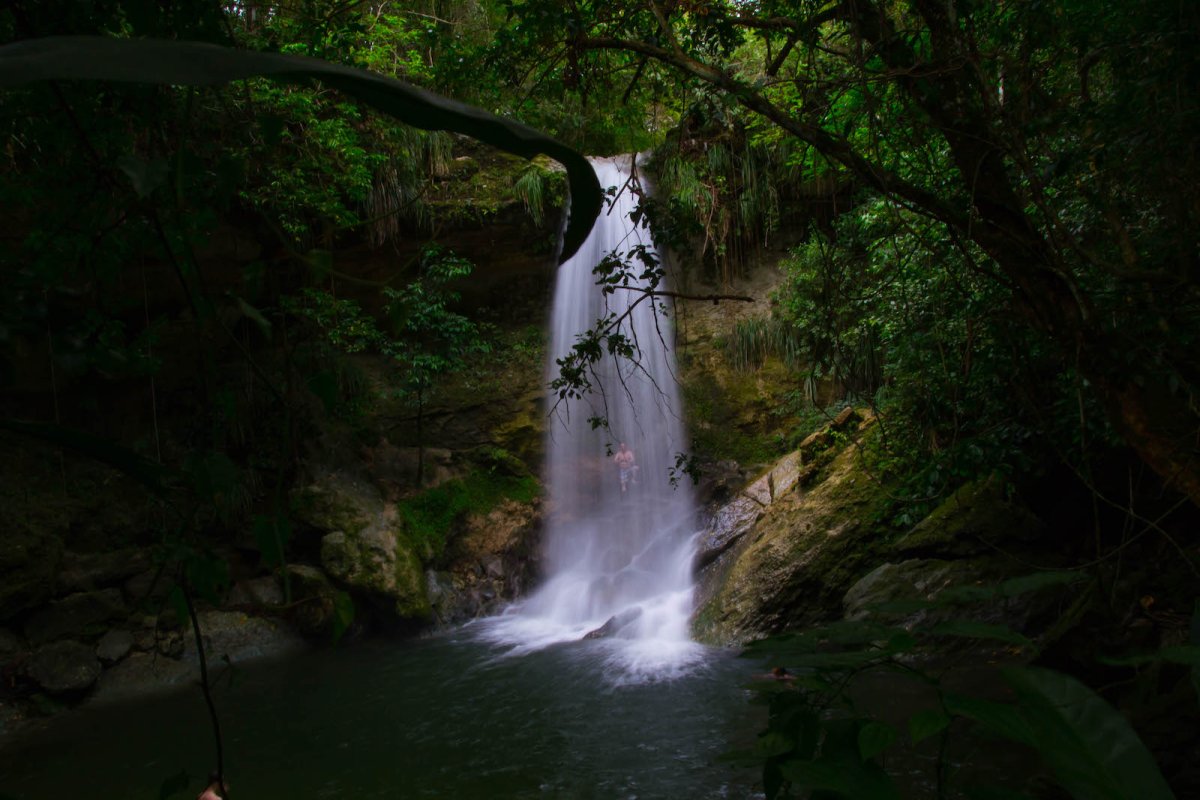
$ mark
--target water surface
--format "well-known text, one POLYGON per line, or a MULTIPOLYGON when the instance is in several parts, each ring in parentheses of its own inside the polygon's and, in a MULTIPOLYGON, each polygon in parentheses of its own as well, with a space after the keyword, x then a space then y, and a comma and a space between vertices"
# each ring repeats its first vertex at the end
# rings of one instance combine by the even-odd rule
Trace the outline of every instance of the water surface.
MULTIPOLYGON (((755 666, 724 651, 711 650, 687 672, 659 681, 643 674, 638 682, 613 665, 613 641, 574 642, 518 654, 480 639, 477 628, 410 642, 374 641, 274 662, 245 665, 225 674, 216 693, 226 744, 227 769, 233 798, 549 798, 754 798, 757 773, 717 761, 718 756, 736 743, 750 742, 761 723, 743 688, 755 666)), ((141 701, 88 707, 21 732, 15 740, 0 742, 2 793, 21 800, 69 798, 157 798, 163 780, 186 769, 192 782, 178 797, 195 798, 202 778, 214 764, 212 738, 199 688, 141 701)))

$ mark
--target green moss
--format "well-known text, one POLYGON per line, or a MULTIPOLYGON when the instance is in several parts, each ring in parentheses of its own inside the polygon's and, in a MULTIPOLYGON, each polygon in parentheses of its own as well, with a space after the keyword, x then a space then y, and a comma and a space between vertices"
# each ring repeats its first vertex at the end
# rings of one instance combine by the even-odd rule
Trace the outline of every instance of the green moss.
POLYGON ((455 523, 468 514, 486 514, 504 500, 509 499, 524 503, 530 502, 538 495, 539 485, 536 479, 527 474, 512 474, 521 463, 504 453, 508 457, 499 459, 509 468, 494 465, 489 469, 477 469, 464 478, 450 481, 401 502, 398 506, 398 514, 406 534, 430 562, 443 555, 455 523))

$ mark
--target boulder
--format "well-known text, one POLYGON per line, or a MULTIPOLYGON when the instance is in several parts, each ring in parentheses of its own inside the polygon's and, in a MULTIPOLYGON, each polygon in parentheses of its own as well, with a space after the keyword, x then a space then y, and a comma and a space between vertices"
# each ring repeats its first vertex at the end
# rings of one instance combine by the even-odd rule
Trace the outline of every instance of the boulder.
POLYGON ((395 614, 402 619, 424 619, 430 615, 430 606, 426 595, 423 567, 414 549, 405 538, 397 535, 394 529, 380 524, 373 524, 356 532, 337 531, 326 535, 321 542, 321 564, 327 574, 354 589, 388 599, 395 614))
POLYGON ((374 487, 361 479, 335 472, 321 474, 316 480, 292 493, 292 513, 296 520, 322 533, 339 532, 355 533, 368 527, 383 511, 383 501, 374 487))
POLYGON ((76 593, 53 603, 33 614, 25 623, 25 634, 30 642, 36 645, 59 639, 85 637, 97 637, 103 633, 108 623, 126 617, 127 611, 119 589, 106 589, 98 591, 76 593))
POLYGON ((101 674, 101 666, 92 648, 79 642, 67 640, 53 643, 39 649, 33 654, 25 668, 27 676, 49 694, 58 694, 88 690, 96 681, 101 674))
POLYGON ((266 607, 283 605, 284 601, 283 591, 279 581, 274 575, 267 575, 262 577, 240 581, 232 587, 226 599, 226 605, 233 606, 266 607))
POLYGON ((103 663, 110 664, 119 661, 127 655, 133 647, 134 641, 133 634, 126 630, 113 629, 105 633, 98 643, 96 649, 96 655, 103 663))
POLYGON ((582 638, 586 640, 605 638, 610 638, 616 635, 622 630, 634 622, 642 616, 643 610, 641 606, 635 606, 609 618, 603 625, 585 634, 582 638))
MULTIPOLYGON (((205 648, 205 654, 210 665, 226 660, 236 662, 262 657, 282 655, 303 648, 303 640, 287 626, 276 620, 259 617, 253 617, 237 611, 206 611, 198 613, 198 620, 205 648)), ((194 636, 185 636, 183 659, 189 663, 198 665, 199 661, 194 636)))
POLYGON ((149 569, 152 565, 149 553, 144 548, 127 548, 110 552, 81 554, 68 551, 63 554, 62 564, 57 577, 57 590, 62 594, 90 591, 120 584, 127 579, 149 569))

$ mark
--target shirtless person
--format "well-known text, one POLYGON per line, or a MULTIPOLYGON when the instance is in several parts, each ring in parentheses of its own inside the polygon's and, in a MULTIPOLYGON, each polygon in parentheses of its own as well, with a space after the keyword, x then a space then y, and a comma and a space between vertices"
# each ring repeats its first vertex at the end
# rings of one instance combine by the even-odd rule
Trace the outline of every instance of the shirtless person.
POLYGON ((224 793, 221 777, 218 773, 214 772, 209 777, 209 784, 203 792, 198 796, 197 800, 222 800, 224 793))
POLYGON ((618 452, 612 457, 619 470, 620 485, 622 494, 626 492, 628 483, 634 479, 636 470, 635 459, 633 451, 627 448, 626 443, 620 442, 618 452))

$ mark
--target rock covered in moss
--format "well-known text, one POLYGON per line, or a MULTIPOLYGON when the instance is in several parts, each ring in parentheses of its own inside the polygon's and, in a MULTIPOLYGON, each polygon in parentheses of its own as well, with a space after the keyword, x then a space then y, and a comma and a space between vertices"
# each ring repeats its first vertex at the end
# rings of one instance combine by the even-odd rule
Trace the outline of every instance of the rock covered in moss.
POLYGON ((833 460, 823 481, 806 492, 789 491, 768 507, 736 546, 717 559, 701 577, 701 604, 693 626, 700 639, 716 643, 734 643, 839 616, 844 591, 876 563, 892 532, 884 521, 891 502, 886 490, 862 466, 859 447, 847 447, 833 460))
POLYGON ((397 616, 403 619, 423 619, 429 615, 429 603, 426 595, 424 573, 421 561, 410 544, 392 529, 377 524, 353 533, 338 531, 326 535, 321 542, 321 563, 325 571, 335 579, 357 590, 389 599, 397 616))
POLYGON ((963 557, 995 552, 994 546, 1006 540, 1028 541, 1035 539, 1045 531, 1045 525, 1018 500, 1007 496, 1004 482, 999 475, 969 483, 959 489, 905 535, 896 541, 892 549, 898 556, 963 557))

